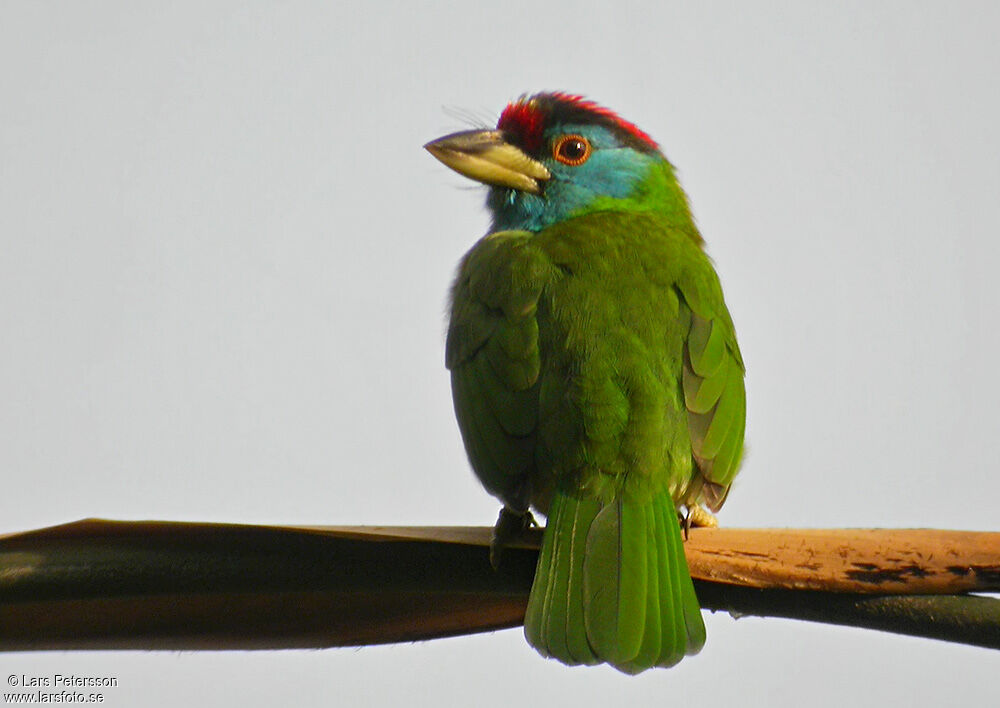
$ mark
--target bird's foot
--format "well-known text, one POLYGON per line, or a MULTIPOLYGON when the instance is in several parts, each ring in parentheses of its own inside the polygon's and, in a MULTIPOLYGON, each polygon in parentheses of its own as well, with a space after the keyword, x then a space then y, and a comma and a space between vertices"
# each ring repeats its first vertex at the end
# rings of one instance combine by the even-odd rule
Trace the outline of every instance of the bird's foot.
POLYGON ((493 530, 489 553, 490 563, 494 570, 498 569, 502 552, 505 546, 517 539, 530 527, 538 525, 530 511, 518 512, 505 507, 502 508, 493 530))
POLYGON ((689 533, 691 527, 715 528, 719 526, 716 516, 698 504, 691 504, 686 507, 686 512, 683 516, 682 520, 685 540, 687 540, 689 533))

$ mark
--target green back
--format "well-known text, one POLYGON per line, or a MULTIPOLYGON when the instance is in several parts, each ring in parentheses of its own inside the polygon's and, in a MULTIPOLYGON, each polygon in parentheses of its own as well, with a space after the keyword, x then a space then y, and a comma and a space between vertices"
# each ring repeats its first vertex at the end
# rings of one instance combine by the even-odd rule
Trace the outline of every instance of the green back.
POLYGON ((544 513, 555 484, 574 495, 609 501, 620 493, 641 499, 667 488, 676 504, 703 500, 716 509, 724 499, 741 457, 745 411, 742 360, 717 278, 670 171, 657 172, 636 200, 599 200, 588 212, 538 232, 499 232, 485 237, 464 257, 455 282, 447 351, 457 415, 472 465, 485 486, 513 509, 526 509, 530 502, 544 513))

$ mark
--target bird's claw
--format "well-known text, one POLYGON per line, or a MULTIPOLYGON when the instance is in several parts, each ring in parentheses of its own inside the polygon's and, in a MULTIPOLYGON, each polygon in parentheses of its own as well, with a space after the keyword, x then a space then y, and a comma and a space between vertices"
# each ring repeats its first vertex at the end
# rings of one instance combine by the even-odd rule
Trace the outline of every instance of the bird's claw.
POLYGON ((504 547, 521 536, 529 527, 538 527, 537 523, 530 511, 518 512, 503 506, 500 512, 498 519, 494 527, 490 545, 489 560, 494 570, 498 569, 504 547))
POLYGON ((689 536, 690 527, 714 528, 718 526, 717 517, 699 504, 689 504, 686 508, 686 513, 682 516, 682 521, 684 533, 684 539, 687 540, 689 536))

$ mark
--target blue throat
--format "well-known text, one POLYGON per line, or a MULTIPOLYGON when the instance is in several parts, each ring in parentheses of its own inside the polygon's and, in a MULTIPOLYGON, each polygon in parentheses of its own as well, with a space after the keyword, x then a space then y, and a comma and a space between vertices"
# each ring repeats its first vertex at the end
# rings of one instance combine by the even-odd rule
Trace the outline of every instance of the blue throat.
POLYGON ((553 177, 544 185, 542 194, 536 195, 502 187, 491 187, 487 199, 487 205, 493 216, 492 231, 509 230, 524 230, 536 232, 567 219, 584 213, 600 199, 602 205, 607 205, 607 199, 628 199, 649 174, 650 168, 662 157, 654 153, 644 153, 621 145, 611 131, 601 126, 566 125, 555 128, 553 132, 576 133, 586 136, 595 149, 592 156, 584 165, 568 166, 550 158, 541 160, 553 177))

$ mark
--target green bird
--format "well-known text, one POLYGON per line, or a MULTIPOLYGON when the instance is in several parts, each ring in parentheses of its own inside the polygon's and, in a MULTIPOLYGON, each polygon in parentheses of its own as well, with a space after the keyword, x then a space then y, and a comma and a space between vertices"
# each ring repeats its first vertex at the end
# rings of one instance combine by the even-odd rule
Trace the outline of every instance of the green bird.
POLYGON ((525 619, 525 637, 540 653, 570 665, 607 663, 631 675, 655 666, 670 666, 703 647, 706 632, 684 554, 679 512, 709 524, 715 520, 701 505, 717 511, 725 500, 741 460, 745 422, 744 365, 718 279, 673 168, 648 135, 613 112, 577 95, 541 93, 516 100, 504 109, 496 129, 459 132, 428 143, 425 149, 453 170, 489 186, 490 231, 462 258, 453 287, 446 354, 458 422, 470 463, 485 488, 505 504, 495 531, 496 550, 530 517, 530 507, 548 518, 525 619))

